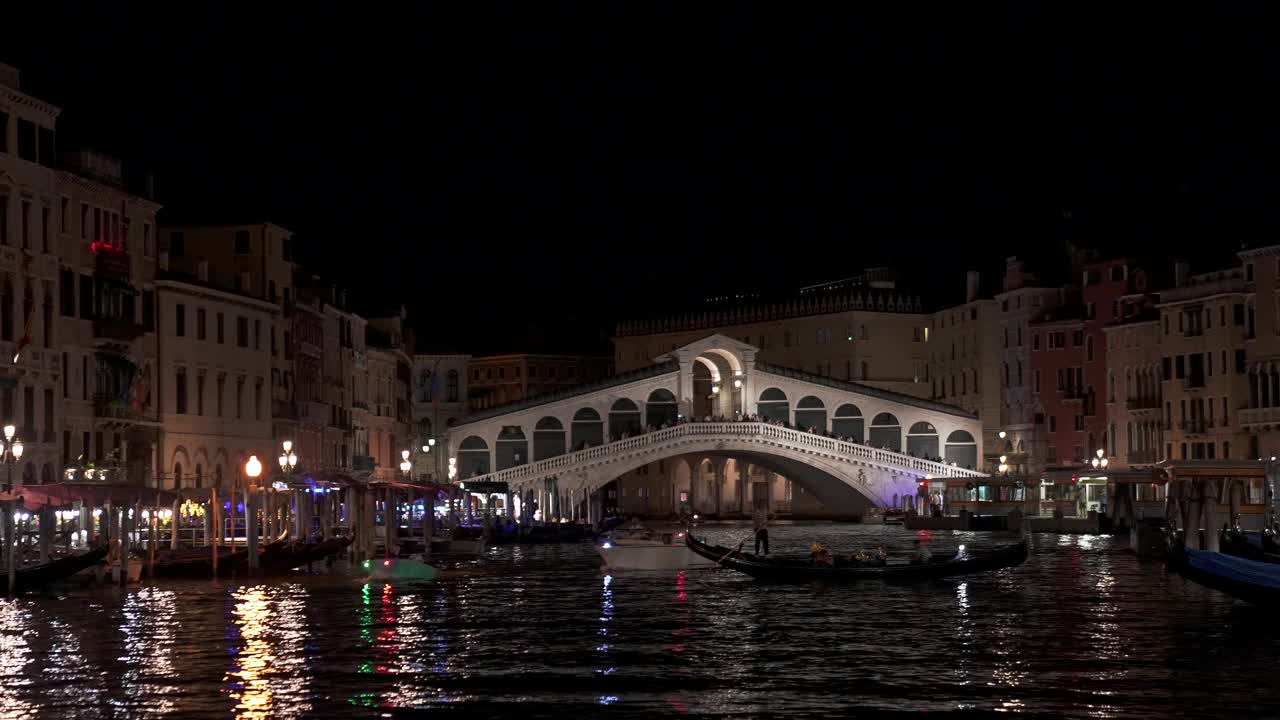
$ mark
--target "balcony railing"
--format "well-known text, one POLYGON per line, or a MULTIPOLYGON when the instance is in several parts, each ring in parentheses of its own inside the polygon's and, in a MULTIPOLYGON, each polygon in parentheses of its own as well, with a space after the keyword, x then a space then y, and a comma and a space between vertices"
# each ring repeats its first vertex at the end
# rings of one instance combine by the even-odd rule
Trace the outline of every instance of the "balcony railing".
POLYGON ((1139 450, 1127 452, 1127 461, 1129 465, 1133 465, 1152 464, 1156 462, 1156 454, 1154 450, 1150 449, 1146 450, 1139 450))
POLYGON ((1131 411, 1140 410, 1149 410, 1147 409, 1158 410, 1160 407, 1160 399, 1157 397, 1131 397, 1126 400, 1127 409, 1131 411))
POLYGON ((125 342, 130 342, 145 333, 145 326, 130 319, 107 317, 98 317, 93 320, 94 337, 105 338, 125 342))
POLYGON ((272 417, 280 419, 290 419, 295 420, 299 418, 297 405, 291 401, 272 400, 272 417))
POLYGON ((1206 421, 1202 418, 1190 419, 1182 421, 1179 426, 1182 431, 1186 433, 1200 434, 1206 432, 1206 421))
POLYGON ((1257 408, 1245 409, 1240 411, 1240 420, 1243 425, 1280 424, 1280 407, 1269 407, 1265 408, 1257 408))
POLYGON ((94 416, 100 418, 131 420, 140 416, 133 409, 130 403, 115 396, 97 395, 94 398, 94 416))

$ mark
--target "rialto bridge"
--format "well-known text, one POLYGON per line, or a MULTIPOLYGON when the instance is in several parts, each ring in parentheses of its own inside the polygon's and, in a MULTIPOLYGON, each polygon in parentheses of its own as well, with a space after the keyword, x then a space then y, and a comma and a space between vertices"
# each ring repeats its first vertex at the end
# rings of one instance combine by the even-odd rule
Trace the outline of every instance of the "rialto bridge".
MULTIPOLYGON (((520 501, 556 508, 588 507, 593 493, 623 475, 659 461, 732 458, 738 467, 754 466, 786 478, 817 498, 827 513, 845 515, 890 505, 896 497, 915 494, 919 479, 984 475, 973 470, 982 454, 980 420, 954 406, 756 362, 756 348, 723 335, 713 335, 656 358, 653 366, 572 390, 497 407, 475 415, 450 430, 448 444, 457 479, 469 484, 504 482, 520 501)), ((672 493, 670 511, 676 510, 676 493, 672 493)))

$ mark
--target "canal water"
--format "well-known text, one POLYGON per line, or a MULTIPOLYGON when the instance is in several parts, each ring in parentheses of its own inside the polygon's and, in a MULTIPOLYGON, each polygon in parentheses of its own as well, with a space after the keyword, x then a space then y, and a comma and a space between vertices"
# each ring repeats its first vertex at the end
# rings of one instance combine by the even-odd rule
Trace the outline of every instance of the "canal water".
MULTIPOLYGON (((1025 566, 980 576, 903 586, 870 583, 854 587, 763 585, 723 569, 605 575, 591 545, 507 547, 449 570, 436 584, 400 588, 343 576, 314 576, 250 584, 195 582, 119 590, 76 590, 0 603, 0 717, 282 718, 395 716, 420 708, 486 715, 633 717, 654 715, 848 717, 851 707, 887 712, 1016 710, 1027 716, 1113 718, 1274 716, 1280 707, 1280 684, 1272 679, 1280 653, 1280 619, 1167 573, 1159 562, 1139 560, 1109 537, 1036 535, 1025 566)), ((805 524, 773 529, 773 551, 803 554, 815 538, 840 551, 881 543, 905 554, 915 534, 899 527, 805 524)), ((934 552, 951 552, 960 542, 977 551, 1008 537, 936 532, 934 552)), ((736 543, 749 529, 711 526, 703 531, 714 540, 736 543)))

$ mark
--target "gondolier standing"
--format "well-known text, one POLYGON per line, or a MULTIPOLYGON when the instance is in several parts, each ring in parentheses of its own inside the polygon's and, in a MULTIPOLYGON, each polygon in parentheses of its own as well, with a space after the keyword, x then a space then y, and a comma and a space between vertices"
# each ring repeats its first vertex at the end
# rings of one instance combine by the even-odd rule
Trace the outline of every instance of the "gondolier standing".
POLYGON ((767 504, 767 500, 763 498, 756 499, 756 506, 753 515, 753 524, 755 532, 755 555, 768 555, 769 551, 768 530, 769 514, 767 504), (763 544, 763 553, 761 553, 761 548, 763 544))

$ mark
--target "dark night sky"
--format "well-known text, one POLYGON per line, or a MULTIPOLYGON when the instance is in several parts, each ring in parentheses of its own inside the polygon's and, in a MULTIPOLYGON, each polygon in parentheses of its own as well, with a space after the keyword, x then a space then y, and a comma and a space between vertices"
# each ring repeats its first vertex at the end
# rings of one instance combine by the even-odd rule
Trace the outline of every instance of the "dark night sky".
POLYGON ((923 285, 962 291, 962 269, 980 269, 994 281, 1006 254, 1035 255, 1064 233, 1063 208, 1071 209, 1070 236, 1110 253, 1186 254, 1205 271, 1229 261, 1241 242, 1276 242, 1279 153, 1275 24, 1262 3, 1206 3, 1194 11, 1162 6, 1135 15, 1095 14, 1072 2, 1057 9, 914 9, 898 17, 855 12, 854 5, 449 3, 330 9, 315 4, 214 10, 58 5, 17 23, 0 48, 0 59, 23 68, 26 90, 64 106, 61 145, 86 142, 124 156, 127 168, 153 167, 161 200, 172 207, 270 218, 297 231, 302 261, 380 305, 404 296, 427 347, 473 351, 573 348, 615 319, 722 291, 792 286, 848 276, 869 265, 891 263, 923 285))

